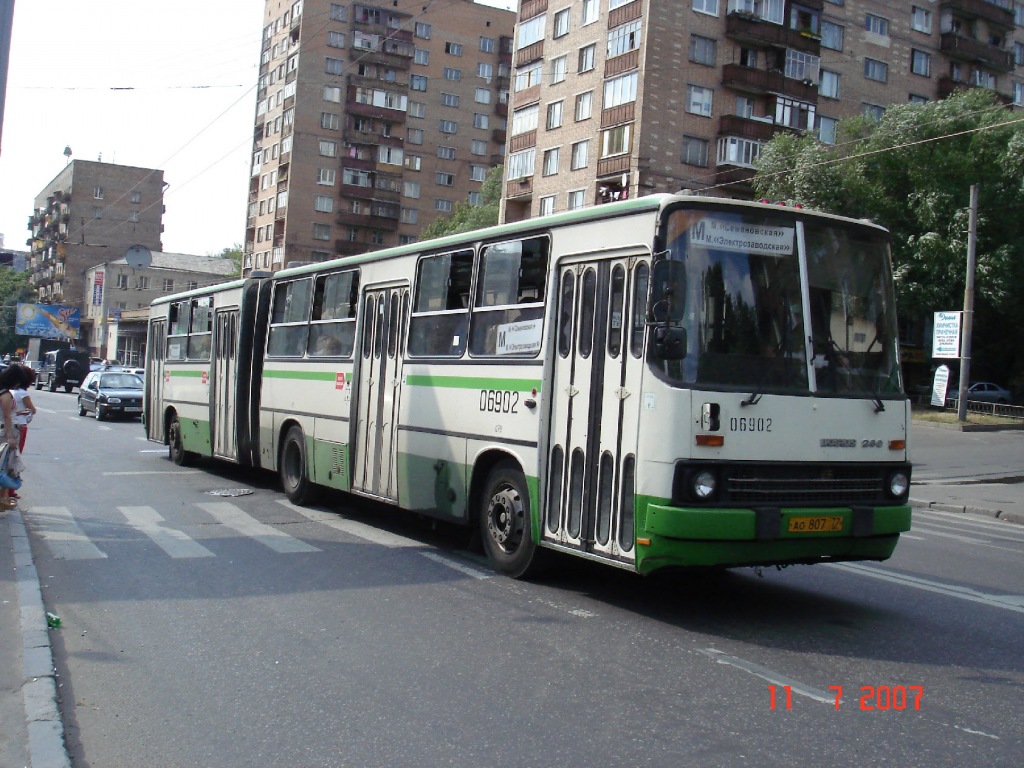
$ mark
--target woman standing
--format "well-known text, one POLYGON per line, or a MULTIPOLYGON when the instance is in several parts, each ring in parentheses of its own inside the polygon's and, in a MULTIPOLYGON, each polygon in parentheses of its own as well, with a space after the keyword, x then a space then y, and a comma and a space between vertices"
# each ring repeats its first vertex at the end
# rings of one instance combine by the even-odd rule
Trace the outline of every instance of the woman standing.
MULTIPOLYGON (((24 386, 25 375, 21 367, 17 365, 9 365, 0 372, 0 424, 0 444, 6 444, 4 448, 6 453, 7 470, 10 474, 17 459, 18 443, 18 434, 14 424, 14 413, 17 406, 12 390, 24 386)), ((16 501, 10 497, 10 489, 4 488, 0 494, 0 509, 10 509, 16 506, 16 501)))

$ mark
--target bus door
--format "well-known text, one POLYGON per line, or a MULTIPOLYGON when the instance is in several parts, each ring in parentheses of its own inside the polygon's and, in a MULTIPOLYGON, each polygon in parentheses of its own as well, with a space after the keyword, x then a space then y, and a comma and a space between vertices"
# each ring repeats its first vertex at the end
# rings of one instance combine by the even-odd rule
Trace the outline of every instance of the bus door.
POLYGON ((166 351, 166 319, 160 319, 150 323, 147 342, 147 365, 145 373, 145 392, 144 415, 147 439, 163 443, 165 434, 163 399, 164 377, 164 363, 166 351))
POLYGON ((217 310, 214 325, 213 354, 213 373, 211 406, 211 423, 213 427, 213 456, 234 460, 237 459, 236 399, 234 393, 237 376, 237 347, 239 310, 235 309, 217 310))
POLYGON ((359 363, 356 382, 357 420, 354 442, 351 449, 353 489, 397 502, 396 434, 400 400, 403 350, 408 322, 409 286, 386 287, 371 287, 364 290, 359 363))
POLYGON ((558 307, 553 376, 550 451, 547 474, 544 537, 562 545, 624 561, 634 560, 633 498, 634 474, 641 390, 643 340, 650 258, 645 256, 563 263, 559 270, 558 307))

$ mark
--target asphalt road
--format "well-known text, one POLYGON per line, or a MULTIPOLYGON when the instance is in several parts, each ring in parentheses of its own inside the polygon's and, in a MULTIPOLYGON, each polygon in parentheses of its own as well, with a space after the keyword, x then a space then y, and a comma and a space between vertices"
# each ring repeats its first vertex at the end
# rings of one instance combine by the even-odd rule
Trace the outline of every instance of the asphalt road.
POLYGON ((959 514, 916 512, 913 529, 888 562, 644 578, 568 559, 543 583, 518 582, 496 575, 458 532, 434 528, 405 515, 349 507, 337 496, 321 507, 301 509, 288 504, 272 478, 208 464, 186 470, 170 464, 162 447, 145 441, 139 423, 101 423, 78 417, 73 394, 33 393, 41 412, 30 430, 23 508, 47 609, 62 616, 62 628, 52 633, 67 740, 74 766, 626 766, 862 766, 884 762, 908 766, 1018 766, 1024 750, 1024 526, 959 514), (213 495, 243 489, 248 495, 213 495))

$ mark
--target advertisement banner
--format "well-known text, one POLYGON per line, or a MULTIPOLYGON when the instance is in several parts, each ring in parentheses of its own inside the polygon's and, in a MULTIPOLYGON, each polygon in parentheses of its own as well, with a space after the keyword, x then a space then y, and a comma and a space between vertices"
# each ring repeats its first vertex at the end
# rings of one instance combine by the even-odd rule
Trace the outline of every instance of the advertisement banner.
POLYGON ((961 318, 963 313, 958 311, 935 312, 933 323, 933 345, 932 358, 960 358, 961 334, 961 318))
POLYGON ((18 303, 17 308, 15 333, 22 335, 53 339, 73 339, 78 337, 80 325, 80 312, 79 308, 57 305, 33 304, 18 303))

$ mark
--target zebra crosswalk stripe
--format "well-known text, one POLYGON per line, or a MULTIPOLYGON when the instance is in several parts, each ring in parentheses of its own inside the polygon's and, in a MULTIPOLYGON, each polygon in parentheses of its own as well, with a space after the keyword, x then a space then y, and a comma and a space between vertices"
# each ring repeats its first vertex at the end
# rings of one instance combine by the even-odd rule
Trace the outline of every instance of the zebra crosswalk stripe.
POLYGON ((118 508, 131 526, 147 536, 169 556, 176 559, 207 557, 213 557, 214 553, 181 531, 163 526, 165 519, 150 506, 124 506, 118 508))
POLYGON ((238 507, 228 502, 213 502, 211 503, 201 503, 197 505, 221 523, 243 535, 250 537, 278 553, 320 552, 320 550, 273 527, 259 522, 238 507))
POLYGON ((47 544, 55 559, 74 560, 103 559, 107 557, 106 553, 96 547, 75 521, 68 507, 33 507, 29 518, 31 527, 37 532, 47 544))

